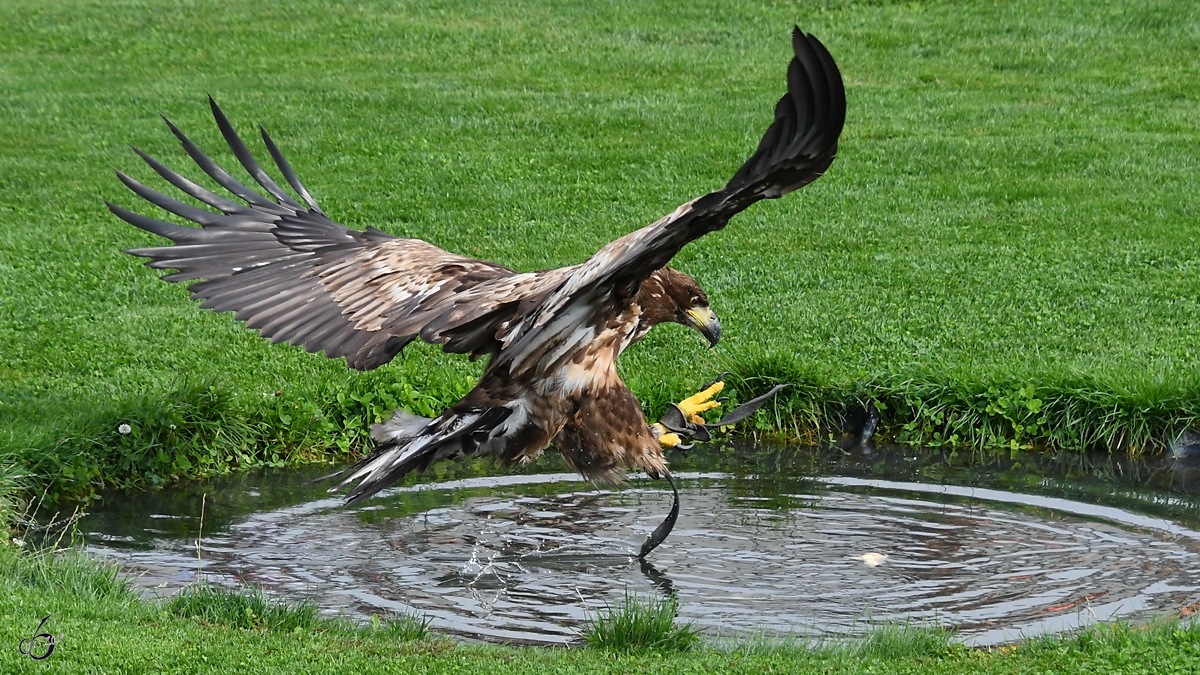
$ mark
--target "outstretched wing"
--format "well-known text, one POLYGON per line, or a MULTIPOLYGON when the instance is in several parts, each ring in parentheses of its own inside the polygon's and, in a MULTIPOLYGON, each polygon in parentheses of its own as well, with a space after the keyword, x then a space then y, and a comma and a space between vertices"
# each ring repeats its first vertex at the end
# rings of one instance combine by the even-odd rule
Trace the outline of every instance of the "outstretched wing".
POLYGON ((371 227, 366 232, 351 231, 328 218, 300 181, 271 138, 260 128, 262 137, 280 172, 305 204, 296 201, 262 169, 211 97, 210 106, 221 132, 240 163, 271 198, 267 198, 230 176, 167 119, 167 124, 196 164, 221 186, 246 203, 241 205, 195 184, 139 150, 134 150, 154 171, 183 192, 219 212, 199 208, 160 193, 118 171, 119 179, 144 200, 202 227, 182 226, 143 216, 109 203, 110 211, 127 222, 171 240, 174 246, 127 250, 133 255, 150 258, 149 268, 177 270, 163 277, 167 282, 197 281, 188 287, 206 309, 237 312, 235 317, 274 341, 306 346, 309 352, 324 351, 329 358, 346 357, 348 366, 365 371, 387 362, 417 335, 452 352, 485 355, 499 350, 497 332, 510 325, 523 300, 542 299, 563 272, 517 274, 504 266, 456 255, 420 240, 398 238, 371 227))
POLYGON ((794 54, 787 72, 788 90, 775 107, 775 117, 754 153, 723 188, 686 203, 661 220, 610 243, 573 271, 536 311, 522 318, 520 324, 506 335, 500 358, 513 372, 531 367, 543 372, 551 370, 603 327, 590 322, 610 316, 612 309, 624 305, 651 273, 667 264, 688 242, 724 227, 731 217, 758 201, 780 197, 817 179, 832 164, 845 118, 845 92, 840 72, 826 48, 814 37, 795 28, 792 39, 794 54))

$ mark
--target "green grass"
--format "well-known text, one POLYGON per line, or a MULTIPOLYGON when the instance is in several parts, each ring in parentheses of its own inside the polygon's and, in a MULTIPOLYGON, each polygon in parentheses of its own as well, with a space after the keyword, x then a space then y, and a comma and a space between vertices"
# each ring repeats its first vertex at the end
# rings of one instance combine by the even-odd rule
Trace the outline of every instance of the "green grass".
POLYGON ((872 624, 862 640, 844 646, 853 653, 864 658, 885 659, 916 658, 943 654, 954 649, 952 641, 953 632, 944 626, 913 624, 872 624))
POLYGON ((315 603, 308 602, 292 606, 266 598, 260 588, 241 593, 207 585, 202 585, 183 590, 166 604, 166 611, 177 616, 196 619, 203 623, 226 625, 233 628, 254 629, 260 628, 279 631, 300 630, 309 630, 318 625, 320 619, 319 610, 315 603))
POLYGON ((137 597, 128 581, 120 575, 115 565, 70 552, 58 556, 51 547, 24 553, 9 545, 0 546, 0 575, 7 593, 46 593, 79 605, 83 610, 119 609, 136 604, 137 597))
POLYGON ((420 640, 431 638, 428 618, 404 616, 386 622, 373 615, 371 623, 363 627, 356 626, 345 619, 333 619, 320 615, 317 605, 310 601, 291 606, 281 600, 273 600, 266 597, 260 588, 236 591, 205 584, 183 590, 164 604, 165 612, 176 616, 195 619, 202 623, 249 630, 260 629, 281 632, 297 632, 319 630, 356 634, 365 633, 397 640, 420 640))
POLYGON ((352 228, 377 227, 527 270, 577 263, 604 244, 725 181, 756 143, 780 94, 792 23, 818 35, 837 58, 848 86, 849 114, 838 160, 823 179, 786 199, 759 205, 683 252, 674 263, 704 284, 727 330, 715 354, 684 328, 665 325, 623 357, 623 375, 653 414, 723 369, 736 371, 745 396, 779 379, 800 384, 758 427, 807 434, 861 401, 882 403, 884 434, 905 441, 1000 447, 1039 445, 1149 451, 1200 416, 1200 114, 1200 5, 1184 1, 837 2, 382 2, 120 1, 12 0, 0 6, 0 117, 0 343, 0 451, 40 482, 77 490, 98 482, 147 483, 236 467, 359 451, 365 427, 393 401, 436 409, 464 391, 480 366, 421 345, 374 374, 347 373, 343 364, 259 339, 226 316, 203 311, 119 249, 162 243, 109 216, 100 200, 136 205, 109 168, 160 184, 126 147, 133 144, 183 170, 189 164, 157 115, 163 112, 229 166, 203 97, 211 92, 242 130, 265 124, 329 214, 352 228), (163 431, 191 409, 191 437, 163 431), (113 435, 123 420, 145 420, 134 439, 113 435), (215 408, 198 382, 221 391, 215 408))
POLYGON ((656 596, 642 597, 627 593, 623 603, 615 607, 608 607, 591 616, 582 634, 584 641, 591 646, 612 651, 632 651, 647 650, 657 652, 670 652, 685 651, 695 646, 699 641, 699 631, 692 623, 676 624, 677 603, 674 597, 660 598, 656 596))
MULTIPOLYGON (((823 653, 861 661, 896 661, 932 659, 954 656, 969 650, 954 640, 954 631, 944 626, 922 623, 905 623, 901 624, 868 622, 860 637, 851 638, 841 637, 798 635, 783 638, 761 636, 740 636, 708 642, 711 646, 737 653, 765 655, 791 653, 802 651, 823 653)), ((1062 638, 1052 638, 1049 642, 1059 642, 1062 638)), ((1010 646, 1000 650, 1011 650, 1010 646)))
POLYGON ((1 536, 7 527, 25 520, 29 506, 27 502, 31 495, 31 486, 35 481, 30 480, 24 469, 20 465, 20 459, 12 456, 0 456, 0 531, 1 536))
POLYGON ((717 645, 702 640, 689 650, 664 649, 518 648, 483 645, 458 645, 433 635, 372 626, 352 628, 336 620, 315 618, 311 609, 265 604, 257 593, 240 600, 234 594, 204 591, 171 603, 141 601, 113 567, 71 554, 22 554, 0 546, 0 643, 12 646, 0 658, 4 672, 109 673, 473 673, 731 673, 735 672, 993 674, 1042 673, 1099 675, 1194 673, 1200 666, 1200 624, 1164 621, 1146 626, 1103 625, 1066 638, 1042 638, 995 650, 972 650, 947 642, 945 631, 879 626, 863 640, 807 646, 799 641, 740 640, 717 645), (45 614, 52 614, 43 630, 62 638, 47 661, 36 662, 18 654, 15 645, 31 634, 45 614), (283 620, 243 622, 247 607, 261 618, 274 613, 283 620))

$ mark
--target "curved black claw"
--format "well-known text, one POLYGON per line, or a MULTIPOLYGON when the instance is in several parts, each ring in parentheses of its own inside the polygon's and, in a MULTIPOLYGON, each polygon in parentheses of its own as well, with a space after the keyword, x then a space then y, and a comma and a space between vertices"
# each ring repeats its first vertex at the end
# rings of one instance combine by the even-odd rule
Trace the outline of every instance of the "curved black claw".
POLYGON ((715 384, 723 381, 725 377, 729 376, 732 373, 729 371, 724 371, 718 375, 716 379, 708 382, 701 387, 699 391, 704 391, 706 390, 715 384))
POLYGON ((671 486, 673 491, 673 505, 667 517, 652 533, 643 544, 637 558, 643 559, 663 542, 674 528, 678 518, 680 506, 678 489, 670 473, 664 472, 663 475, 671 486))

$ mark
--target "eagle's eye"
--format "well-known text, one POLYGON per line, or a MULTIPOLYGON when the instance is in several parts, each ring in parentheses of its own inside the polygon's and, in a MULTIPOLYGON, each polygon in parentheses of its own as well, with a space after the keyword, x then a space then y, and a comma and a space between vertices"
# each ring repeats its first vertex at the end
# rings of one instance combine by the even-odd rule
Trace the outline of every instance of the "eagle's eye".
POLYGON ((700 297, 696 295, 692 295, 689 301, 690 305, 694 307, 700 305, 700 297))

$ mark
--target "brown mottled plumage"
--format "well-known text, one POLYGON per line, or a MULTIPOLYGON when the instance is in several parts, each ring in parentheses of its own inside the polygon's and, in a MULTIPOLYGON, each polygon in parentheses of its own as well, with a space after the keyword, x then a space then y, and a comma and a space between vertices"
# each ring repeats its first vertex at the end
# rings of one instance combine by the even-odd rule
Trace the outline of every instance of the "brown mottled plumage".
POLYGON ((773 122, 755 152, 724 187, 685 204, 657 222, 610 243, 580 265, 522 274, 500 265, 456 255, 419 240, 398 238, 373 228, 353 232, 326 217, 264 130, 261 136, 278 169, 303 203, 293 198, 261 168, 215 103, 209 100, 216 122, 238 161, 271 198, 262 196, 222 170, 168 120, 167 124, 200 169, 246 204, 229 200, 194 183, 141 152, 137 153, 163 178, 217 213, 166 196, 119 172, 120 180, 143 199, 202 227, 185 227, 146 217, 110 204, 113 213, 135 226, 171 239, 174 246, 128 250, 134 255, 150 258, 150 268, 177 270, 163 279, 186 282, 205 308, 229 312, 265 337, 345 359, 350 367, 363 370, 379 367, 417 337, 451 351, 489 360, 480 382, 468 395, 432 421, 400 412, 372 432, 381 445, 353 468, 338 487, 358 483, 349 493, 349 503, 361 501, 410 472, 459 454, 491 454, 507 462, 532 461, 553 441, 571 466, 587 477, 615 483, 629 467, 657 476, 667 472, 662 450, 635 397, 620 379, 614 363, 621 352, 657 324, 672 320, 698 329, 715 344, 720 327, 696 281, 665 265, 686 243, 723 227, 732 216, 761 199, 777 198, 818 178, 833 161, 845 114, 843 83, 831 56, 815 38, 795 30, 787 94, 777 103, 773 122))

